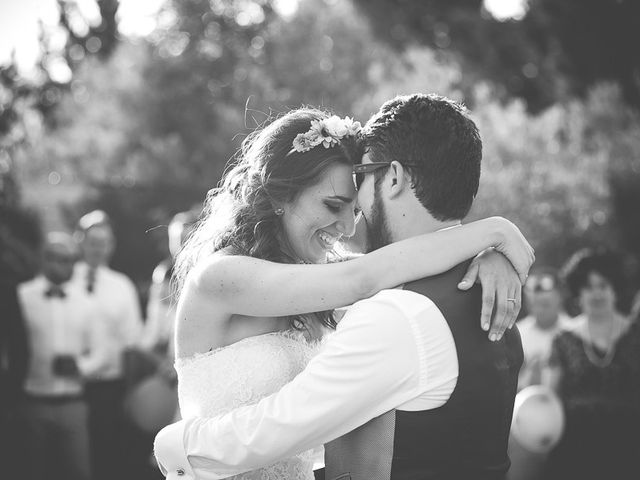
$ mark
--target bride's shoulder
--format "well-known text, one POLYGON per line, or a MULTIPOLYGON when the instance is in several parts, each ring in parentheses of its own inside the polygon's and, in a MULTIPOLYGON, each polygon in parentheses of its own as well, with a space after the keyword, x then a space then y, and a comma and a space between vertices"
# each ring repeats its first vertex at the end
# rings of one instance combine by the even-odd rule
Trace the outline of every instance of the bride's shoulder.
POLYGON ((251 257, 239 255, 235 255, 223 250, 210 255, 200 261, 189 273, 186 280, 185 287, 191 290, 206 292, 208 294, 213 294, 220 293, 231 287, 242 277, 250 273, 251 269, 251 264, 256 260, 251 257))

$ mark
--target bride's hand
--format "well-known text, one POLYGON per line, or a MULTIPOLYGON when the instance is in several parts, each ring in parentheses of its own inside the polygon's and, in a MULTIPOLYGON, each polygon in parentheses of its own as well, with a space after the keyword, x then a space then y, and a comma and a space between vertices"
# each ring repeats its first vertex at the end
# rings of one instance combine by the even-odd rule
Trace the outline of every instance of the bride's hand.
POLYGON ((494 245, 495 250, 505 255, 509 260, 518 274, 521 284, 525 284, 530 269, 535 260, 534 250, 519 230, 513 223, 506 219, 501 217, 492 217, 486 220, 491 223, 497 234, 497 239, 494 245))
POLYGON ((470 265, 464 277, 457 287, 461 290, 468 290, 476 283, 481 283, 482 297, 481 325, 484 331, 489 330, 489 338, 494 341, 500 339, 507 328, 511 328, 515 322, 520 311, 522 286, 517 273, 508 259, 503 255, 490 248, 476 256, 470 265))

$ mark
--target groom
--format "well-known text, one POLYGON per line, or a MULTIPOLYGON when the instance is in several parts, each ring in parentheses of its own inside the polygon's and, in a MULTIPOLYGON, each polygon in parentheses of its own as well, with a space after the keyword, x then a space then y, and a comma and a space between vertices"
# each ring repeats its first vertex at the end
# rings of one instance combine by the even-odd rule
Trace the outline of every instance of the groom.
MULTIPOLYGON (((503 479, 508 469, 507 443, 518 376, 523 354, 518 331, 512 328, 498 341, 489 341, 478 325, 482 300, 479 286, 464 292, 455 288, 469 263, 465 263, 442 275, 406 284, 403 289, 387 290, 351 306, 334 333, 304 371, 281 390, 253 406, 243 407, 221 417, 188 419, 164 428, 156 438, 155 449, 159 464, 169 478, 219 479, 270 464, 325 443, 326 479, 382 479, 503 479)), ((477 191, 480 176, 481 142, 476 126, 460 105, 442 97, 420 94, 389 100, 365 126, 363 163, 354 167, 359 202, 367 222, 371 248, 456 225, 467 215, 477 191)), ((513 294, 510 304, 518 309, 519 295, 513 294)))

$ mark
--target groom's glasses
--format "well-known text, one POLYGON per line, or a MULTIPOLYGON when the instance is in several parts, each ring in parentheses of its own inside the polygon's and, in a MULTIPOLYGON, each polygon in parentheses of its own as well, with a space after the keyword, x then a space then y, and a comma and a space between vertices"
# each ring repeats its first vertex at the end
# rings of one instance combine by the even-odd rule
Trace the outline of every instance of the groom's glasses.
MULTIPOLYGON (((391 166, 391 162, 369 162, 371 163, 355 164, 353 167, 353 180, 357 190, 359 190, 361 185, 363 182, 366 174, 371 173, 382 168, 391 166)), ((408 163, 402 163, 403 167, 417 167, 417 165, 408 163)))

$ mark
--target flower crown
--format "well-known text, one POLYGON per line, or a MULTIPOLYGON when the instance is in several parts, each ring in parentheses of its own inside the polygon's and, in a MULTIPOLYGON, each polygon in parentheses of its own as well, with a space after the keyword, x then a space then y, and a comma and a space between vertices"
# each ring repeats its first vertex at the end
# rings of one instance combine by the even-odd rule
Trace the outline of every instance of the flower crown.
POLYGON ((335 115, 322 120, 312 120, 310 130, 305 133, 298 134, 293 141, 293 147, 292 151, 303 152, 308 151, 317 146, 322 144, 326 149, 339 144, 340 140, 349 136, 354 136, 358 134, 362 128, 360 122, 354 120, 349 117, 341 118, 335 115))

